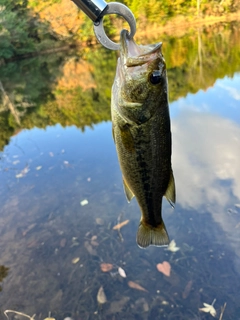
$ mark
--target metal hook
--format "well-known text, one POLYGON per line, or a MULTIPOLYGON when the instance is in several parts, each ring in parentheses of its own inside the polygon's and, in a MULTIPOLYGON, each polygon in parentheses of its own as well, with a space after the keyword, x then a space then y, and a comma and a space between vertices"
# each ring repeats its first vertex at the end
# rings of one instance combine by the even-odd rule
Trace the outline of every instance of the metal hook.
POLYGON ((94 23, 94 31, 97 38, 100 43, 105 47, 111 50, 119 50, 120 45, 110 40, 107 36, 104 30, 103 23, 103 19, 104 15, 111 14, 117 14, 121 16, 129 23, 130 29, 129 38, 132 39, 135 34, 136 30, 136 21, 134 16, 130 9, 126 6, 120 3, 114 2, 107 3, 103 0, 72 0, 94 23))
POLYGON ((128 23, 130 27, 130 29, 129 38, 132 39, 136 32, 136 21, 134 16, 130 9, 126 6, 120 3, 112 2, 110 2, 104 10, 102 15, 99 20, 97 20, 94 24, 94 31, 97 38, 100 43, 105 47, 111 50, 117 50, 121 49, 119 44, 112 41, 108 38, 105 32, 103 25, 103 19, 104 15, 111 14, 117 14, 123 17, 128 23))

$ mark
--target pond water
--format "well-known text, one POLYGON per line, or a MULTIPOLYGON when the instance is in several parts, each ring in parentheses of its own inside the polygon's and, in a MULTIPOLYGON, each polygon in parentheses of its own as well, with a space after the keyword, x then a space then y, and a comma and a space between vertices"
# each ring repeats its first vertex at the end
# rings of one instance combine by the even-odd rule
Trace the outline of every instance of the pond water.
MULTIPOLYGON (((163 216, 170 237, 179 249, 175 252, 161 248, 152 247, 142 250, 136 245, 136 234, 140 217, 140 210, 135 199, 128 205, 123 191, 121 174, 112 137, 110 117, 110 92, 116 66, 116 54, 99 47, 94 50, 77 53, 67 53, 9 64, 1 68, 2 100, 0 118, 1 129, 0 182, 0 318, 5 319, 4 310, 13 310, 40 319, 50 316, 58 320, 70 317, 75 320, 102 319, 212 319, 212 314, 198 310, 204 307, 203 303, 214 304, 217 319, 240 320, 240 165, 240 35, 238 22, 218 26, 211 29, 192 30, 187 34, 178 38, 163 36, 168 69, 173 148, 172 164, 176 183, 177 201, 174 210, 163 200, 163 216), (165 261, 171 265, 170 277, 161 273, 156 266, 165 261), (107 300, 103 305, 98 302, 97 295, 102 286, 107 300), (114 225, 129 220, 120 230, 113 230, 114 225), (126 277, 119 275, 119 267, 125 271, 126 277), (109 265, 109 271, 103 272, 104 263, 109 265), (226 308, 221 315, 224 304, 226 308)), ((19 314, 8 312, 9 319, 26 319, 19 314)))

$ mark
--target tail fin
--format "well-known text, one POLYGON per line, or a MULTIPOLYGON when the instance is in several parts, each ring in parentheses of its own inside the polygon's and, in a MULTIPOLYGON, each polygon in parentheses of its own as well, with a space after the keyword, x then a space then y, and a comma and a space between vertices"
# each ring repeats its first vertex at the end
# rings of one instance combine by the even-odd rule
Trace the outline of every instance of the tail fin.
POLYGON ((139 227, 137 234, 137 243, 139 247, 144 248, 148 247, 149 245, 160 246, 164 246, 169 244, 169 239, 168 234, 163 221, 160 225, 156 227, 152 227, 152 226, 147 224, 143 221, 141 221, 139 227))

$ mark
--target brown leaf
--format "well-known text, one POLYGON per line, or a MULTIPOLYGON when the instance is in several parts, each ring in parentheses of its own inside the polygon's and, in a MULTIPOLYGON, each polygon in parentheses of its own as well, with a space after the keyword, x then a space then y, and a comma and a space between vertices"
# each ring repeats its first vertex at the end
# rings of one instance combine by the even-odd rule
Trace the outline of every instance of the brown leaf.
POLYGON ((113 230, 118 230, 122 228, 124 226, 129 223, 129 220, 126 220, 118 224, 113 227, 113 230))
POLYGON ((36 225, 36 223, 32 223, 34 224, 29 225, 26 230, 25 229, 22 233, 23 236, 26 236, 29 231, 33 229, 36 225))
POLYGON ((112 270, 113 269, 113 265, 109 263, 101 263, 100 267, 102 272, 108 272, 112 270))
POLYGON ((100 218, 96 218, 95 220, 98 225, 104 225, 104 220, 100 218))
POLYGON ((93 237, 92 235, 91 241, 91 245, 93 246, 97 246, 100 244, 95 240, 97 240, 97 236, 95 234, 93 237))
POLYGON ((88 253, 92 255, 97 256, 97 253, 95 249, 93 249, 93 248, 89 242, 87 241, 84 242, 84 247, 87 249, 88 253))
POLYGON ((187 298, 191 290, 193 282, 191 279, 187 284, 182 294, 182 298, 185 299, 187 298))
POLYGON ((66 238, 62 238, 64 239, 61 239, 60 243, 60 247, 64 248, 66 244, 66 238))
POLYGON ((128 284, 129 287, 137 290, 148 292, 147 290, 138 284, 132 281, 129 281, 128 284))
POLYGON ((171 264, 170 266, 169 262, 165 261, 162 263, 157 264, 157 266, 156 266, 158 270, 158 271, 169 277, 170 276, 171 268, 171 264))

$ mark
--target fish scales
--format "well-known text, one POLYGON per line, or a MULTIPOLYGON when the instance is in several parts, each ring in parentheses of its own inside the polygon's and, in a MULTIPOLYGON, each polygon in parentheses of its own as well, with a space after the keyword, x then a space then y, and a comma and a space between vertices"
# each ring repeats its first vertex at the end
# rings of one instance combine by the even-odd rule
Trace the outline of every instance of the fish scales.
POLYGON ((115 79, 112 90, 112 112, 113 134, 123 178, 124 189, 129 202, 135 194, 142 213, 139 229, 137 235, 137 242, 140 247, 146 247, 150 245, 167 245, 170 241, 161 215, 162 197, 165 195, 171 204, 175 203, 175 187, 171 164, 171 140, 170 121, 168 105, 166 69, 161 50, 161 44, 153 46, 137 46, 133 40, 129 40, 127 31, 123 30, 121 34, 121 50, 115 79))

